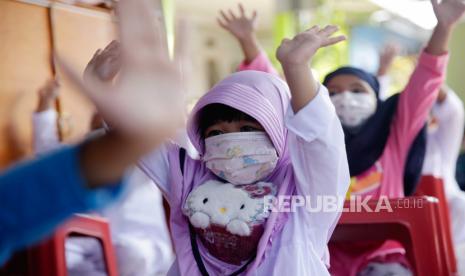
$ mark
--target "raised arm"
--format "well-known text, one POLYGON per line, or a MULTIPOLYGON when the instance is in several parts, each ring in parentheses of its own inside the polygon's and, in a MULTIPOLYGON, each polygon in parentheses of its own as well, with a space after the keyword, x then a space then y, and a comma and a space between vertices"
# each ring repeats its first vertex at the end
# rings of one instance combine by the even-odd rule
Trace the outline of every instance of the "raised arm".
POLYGON ((150 12, 151 3, 147 0, 120 0, 118 4, 118 28, 122 43, 122 67, 119 80, 112 86, 106 85, 92 77, 85 82, 81 80, 80 76, 60 58, 58 60, 65 74, 76 87, 90 98, 107 121, 112 122, 113 128, 111 132, 69 150, 63 150, 38 160, 17 167, 0 176, 0 199, 2 203, 0 210, 0 263, 4 262, 12 251, 38 240, 45 235, 74 212, 83 211, 88 208, 99 207, 98 202, 105 202, 118 192, 120 182, 126 169, 136 162, 141 156, 158 146, 174 133, 178 127, 183 106, 176 102, 179 98, 180 75, 175 65, 169 61, 167 54, 158 51, 160 34, 159 29, 153 26, 154 22, 150 12), (107 187, 102 195, 96 191, 103 187, 107 187))
POLYGON ((255 33, 257 22, 257 12, 253 11, 251 16, 247 16, 244 8, 242 4, 239 4, 239 14, 235 14, 230 8, 227 13, 221 9, 220 14, 221 15, 217 20, 218 24, 223 28, 229 32, 236 38, 240 45, 242 49, 245 58, 245 62, 248 63, 252 62, 260 53, 262 51, 258 41, 256 37, 255 33))
POLYGON ((397 44, 387 44, 382 50, 379 55, 379 65, 377 75, 380 86, 379 97, 383 100, 389 97, 388 93, 389 93, 390 78, 388 74, 393 62, 397 56, 400 48, 397 44))
POLYGON ((89 161, 84 164, 93 164, 88 167, 90 183, 98 183, 103 178, 109 179, 121 177, 121 170, 131 164, 135 164, 142 156, 161 145, 175 134, 182 125, 184 104, 181 91, 182 83, 178 66, 170 60, 168 54, 160 40, 162 36, 160 29, 150 12, 150 4, 148 0, 124 0, 119 3, 119 16, 118 27, 121 44, 114 42, 107 47, 110 58, 102 58, 101 62, 109 65, 109 70, 104 70, 99 66, 95 66, 106 53, 97 53, 86 70, 84 82, 62 59, 58 59, 65 73, 72 82, 76 86, 93 101, 106 123, 111 126, 111 131, 104 137, 112 137, 111 141, 99 144, 94 143, 85 150, 82 158, 89 161), (113 54, 113 48, 117 49, 117 54, 113 54), (111 70, 114 66, 118 70, 111 70), (103 166, 105 170, 99 171, 103 166), (114 79, 116 72, 118 76, 114 79))
POLYGON ((39 91, 39 100, 37 109, 32 118, 33 130, 33 146, 35 154, 38 155, 51 151, 60 147, 57 124, 58 115, 53 106, 53 104, 59 93, 59 83, 55 80, 49 80, 39 91))
POLYGON ((298 35, 292 40, 284 40, 277 52, 277 56, 283 67, 286 78, 291 90, 291 105, 286 116, 286 125, 289 131, 288 143, 297 184, 297 193, 313 201, 330 199, 337 207, 331 211, 315 212, 302 211, 298 214, 305 225, 319 225, 308 232, 308 236, 314 250, 323 258, 326 251, 327 243, 340 215, 340 208, 349 186, 350 178, 342 127, 330 99, 326 88, 315 80, 308 65, 316 51, 320 48, 334 44, 345 39, 342 36, 331 38, 332 34, 338 30, 334 25, 322 29, 314 27, 305 32, 298 35))
POLYGON ((445 0, 440 3, 436 0, 432 0, 433 6, 438 22, 438 23, 424 51, 419 58, 417 67, 412 75, 408 84, 404 91, 400 96, 399 102, 393 124, 393 134, 395 139, 390 142, 397 148, 401 158, 403 160, 407 154, 412 142, 425 123, 430 110, 437 98, 439 90, 445 78, 445 73, 448 60, 448 45, 451 33, 456 24, 465 12, 465 4, 459 0, 445 0))
POLYGON ((220 16, 217 20, 219 25, 233 35, 240 44, 244 57, 244 61, 238 66, 238 71, 251 70, 261 71, 278 75, 277 71, 275 69, 260 45, 255 33, 257 22, 257 12, 254 10, 249 18, 242 4, 239 4, 239 14, 235 14, 231 9, 227 13, 221 9, 220 16))
POLYGON ((276 55, 282 66, 286 79, 291 91, 291 105, 295 113, 310 102, 316 95, 319 88, 319 84, 314 77, 309 65, 316 51, 320 48, 332 45, 341 41, 346 40, 344 36, 331 37, 339 28, 335 26, 327 26, 321 30, 318 26, 315 26, 295 36, 292 40, 288 39, 284 39, 277 51, 276 55))

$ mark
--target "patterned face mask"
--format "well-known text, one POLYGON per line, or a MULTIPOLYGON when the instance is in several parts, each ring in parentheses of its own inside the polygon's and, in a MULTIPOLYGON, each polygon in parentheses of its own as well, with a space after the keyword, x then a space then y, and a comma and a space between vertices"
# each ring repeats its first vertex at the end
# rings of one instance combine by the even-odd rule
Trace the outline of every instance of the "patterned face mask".
POLYGON ((208 168, 217 176, 235 185, 247 184, 251 184, 261 180, 272 172, 277 164, 278 158, 277 153, 271 141, 265 132, 238 132, 215 136, 205 139, 205 153, 203 160, 208 168))

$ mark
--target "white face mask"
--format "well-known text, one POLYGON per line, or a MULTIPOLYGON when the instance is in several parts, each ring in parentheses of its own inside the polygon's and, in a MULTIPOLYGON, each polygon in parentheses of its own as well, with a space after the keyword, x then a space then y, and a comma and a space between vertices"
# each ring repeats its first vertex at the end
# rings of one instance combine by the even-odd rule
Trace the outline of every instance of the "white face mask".
POLYGON ((265 132, 236 132, 215 136, 205 139, 205 153, 203 160, 211 171, 219 177, 235 185, 248 184, 254 183, 262 179, 272 172, 276 166, 278 159, 277 153, 271 141, 265 132))
POLYGON ((376 102, 376 96, 372 93, 355 93, 348 91, 336 94, 331 96, 331 100, 335 106, 336 112, 343 125, 349 127, 357 127, 363 123, 375 112, 377 103, 376 102))

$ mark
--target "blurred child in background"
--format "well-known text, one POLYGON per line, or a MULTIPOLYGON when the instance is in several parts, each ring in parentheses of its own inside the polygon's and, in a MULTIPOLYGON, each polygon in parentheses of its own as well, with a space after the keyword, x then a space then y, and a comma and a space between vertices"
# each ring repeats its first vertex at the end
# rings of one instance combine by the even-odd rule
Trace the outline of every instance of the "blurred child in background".
POLYGON ((150 4, 146 1, 119 1, 121 10, 118 14, 119 33, 122 41, 121 60, 122 67, 120 80, 112 86, 106 86, 93 80, 83 83, 79 75, 61 59, 59 60, 65 73, 76 86, 92 100, 106 120, 119 123, 108 133, 88 140, 77 146, 67 147, 39 159, 15 166, 0 175, 0 200, 2 204, 0 211, 0 263, 7 261, 11 253, 43 238, 75 212, 84 212, 103 207, 116 198, 122 192, 122 180, 126 170, 141 156, 172 136, 182 121, 182 104, 179 100, 181 76, 176 65, 170 62, 167 54, 160 49, 159 30, 155 26, 148 8, 150 4), (166 81, 173 83, 168 87, 163 87, 166 81), (137 53, 129 50, 138 48, 137 53))
MULTIPOLYGON (((155 184, 138 169, 134 167, 126 176, 127 187, 122 199, 112 206, 100 212, 110 223, 110 228, 118 262, 118 273, 123 276, 150 275, 165 275, 171 265, 173 258, 171 244, 162 203, 162 196, 155 184)), ((42 155, 52 150, 62 147, 58 137, 57 120, 57 113, 52 106, 59 92, 59 85, 57 81, 49 81, 44 87, 39 90, 39 104, 36 111, 33 115, 34 150, 36 154, 42 155)), ((105 275, 105 268, 100 249, 100 244, 95 238, 71 237, 66 241, 68 274, 73 275, 105 275)), ((115 41, 94 56, 89 66, 95 66, 100 63, 96 60, 108 59, 109 55, 118 56, 114 53, 120 48, 115 41)), ((100 116, 95 112, 91 122, 89 137, 94 137, 105 133, 100 116)), ((117 71, 107 73, 110 79, 117 71)), ((85 70, 94 70, 97 68, 88 68, 85 70)))
MULTIPOLYGON (((339 69, 327 76, 324 82, 332 93, 332 99, 345 130, 349 164, 353 180, 350 188, 352 195, 401 197, 414 191, 415 181, 419 180, 424 153, 421 148, 426 146, 416 142, 415 138, 426 122, 430 109, 436 100, 439 90, 445 78, 448 44, 452 30, 465 11, 465 4, 459 1, 451 0, 439 2, 432 0, 433 8, 439 22, 427 46, 422 54, 406 88, 398 97, 394 96, 383 102, 378 99, 379 86, 377 78, 359 69, 346 67, 339 69), (387 111, 394 100, 395 102, 393 111, 387 111), (419 152, 411 152, 420 146, 419 152)), ((389 240, 380 247, 375 245, 367 246, 362 254, 356 244, 348 245, 335 245, 331 248, 332 258, 332 272, 336 275, 347 275, 348 270, 352 276, 358 273, 364 275, 379 275, 379 273, 399 273, 410 274, 406 271, 411 270, 404 256, 404 250, 389 240)))

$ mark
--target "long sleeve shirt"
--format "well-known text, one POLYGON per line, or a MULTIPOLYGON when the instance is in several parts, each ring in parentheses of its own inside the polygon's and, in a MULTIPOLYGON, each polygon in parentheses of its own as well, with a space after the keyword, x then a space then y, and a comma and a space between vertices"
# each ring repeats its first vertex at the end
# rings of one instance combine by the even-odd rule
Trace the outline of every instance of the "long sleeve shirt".
MULTIPOLYGON (((129 240, 138 240, 147 245, 145 246, 138 245, 136 249, 145 260, 146 268, 140 267, 135 269, 143 274, 166 273, 173 260, 171 244, 162 202, 162 196, 160 192, 150 179, 136 167, 127 172, 126 177, 127 188, 123 194, 121 199, 101 211, 101 214, 109 220, 112 237, 118 250, 120 244, 125 244, 129 240), (156 263, 153 259, 157 259, 156 263)), ((40 155, 64 146, 58 141, 58 134, 56 122, 57 114, 55 110, 51 109, 46 111, 35 113, 33 115, 33 141, 35 153, 40 155)), ((132 265, 123 259, 119 258, 119 265, 121 272, 127 271, 127 267, 132 267, 132 265)), ((126 247, 122 250, 128 250, 126 247)))
POLYGON ((68 147, 39 159, 19 164, 4 172, 0 176, 0 264, 4 263, 14 251, 40 240, 53 232, 56 227, 74 213, 88 211, 103 207, 109 203, 119 195, 121 190, 121 183, 115 183, 104 188, 92 189, 86 188, 86 181, 81 174, 79 162, 79 146, 68 147))

